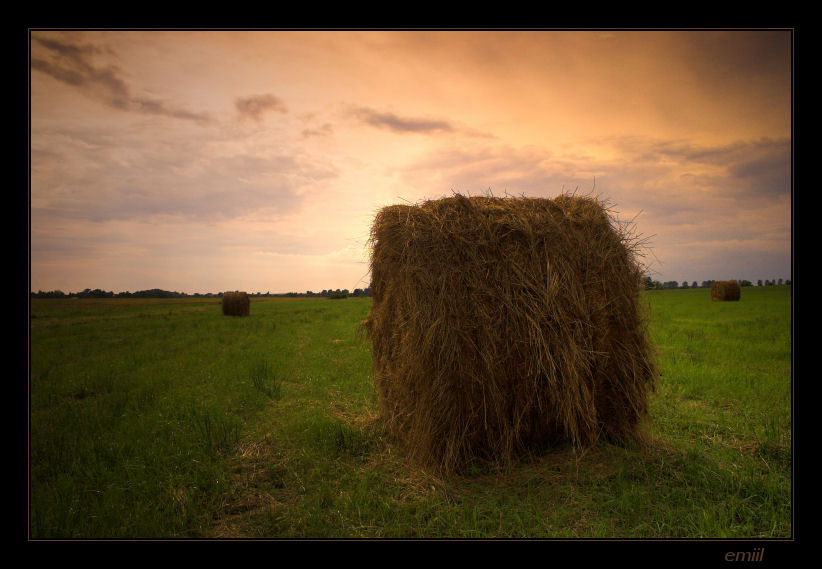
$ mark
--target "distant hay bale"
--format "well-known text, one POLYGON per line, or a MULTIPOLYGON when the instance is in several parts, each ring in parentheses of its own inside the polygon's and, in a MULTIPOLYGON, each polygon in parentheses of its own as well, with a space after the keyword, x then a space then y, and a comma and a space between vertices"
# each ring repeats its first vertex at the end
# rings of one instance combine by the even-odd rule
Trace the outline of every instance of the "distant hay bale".
POLYGON ((224 315, 237 316, 250 316, 250 300, 246 292, 236 292, 224 292, 222 299, 222 309, 224 315))
POLYGON ((737 281, 733 280, 727 281, 716 281, 711 284, 711 297, 712 301, 740 301, 741 291, 740 286, 737 281))
POLYGON ((637 261, 636 241, 614 227, 605 205, 592 198, 563 195, 553 199, 470 197, 458 195, 413 206, 393 205, 378 211, 371 232, 372 309, 363 326, 372 344, 374 377, 379 399, 379 417, 389 432, 402 441, 413 459, 442 471, 461 471, 475 459, 505 464, 521 453, 563 440, 579 445, 594 443, 600 436, 623 443, 636 437, 638 424, 648 411, 647 396, 658 376, 655 353, 648 339, 640 298, 642 272, 637 261))

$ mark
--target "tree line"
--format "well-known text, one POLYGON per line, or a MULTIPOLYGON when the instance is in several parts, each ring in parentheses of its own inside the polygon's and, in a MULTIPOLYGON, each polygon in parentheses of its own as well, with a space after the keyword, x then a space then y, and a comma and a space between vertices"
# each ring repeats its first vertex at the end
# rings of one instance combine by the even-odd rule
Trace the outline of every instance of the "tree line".
MULTIPOLYGON (((222 297, 223 293, 197 293, 189 294, 180 292, 163 290, 158 288, 131 292, 127 291, 116 293, 99 289, 86 289, 82 291, 66 293, 60 290, 30 292, 31 298, 172 298, 193 297, 218 298, 222 297)), ((248 293, 250 297, 321 297, 335 299, 354 297, 372 297, 372 290, 370 286, 363 289, 357 287, 352 291, 345 289, 324 289, 318 293, 313 291, 280 293, 260 292, 248 293)), ((661 282, 646 275, 643 279, 643 287, 647 290, 682 289, 695 288, 710 288, 715 281, 709 280, 687 282, 669 281, 661 282)), ((791 280, 780 279, 770 280, 757 280, 757 286, 791 285, 791 280)), ((754 286, 751 281, 743 279, 736 280, 743 287, 754 286)))
MULTIPOLYGON (((709 288, 716 280, 705 280, 698 284, 697 281, 693 281, 689 284, 688 280, 680 283, 677 281, 670 281, 662 282, 655 280, 648 276, 643 277, 643 285, 646 290, 652 290, 675 289, 680 288, 684 289, 691 288, 709 288)), ((757 286, 762 286, 791 285, 791 280, 784 280, 780 278, 775 280, 757 280, 757 286)), ((754 286, 751 281, 743 279, 736 279, 741 287, 745 287, 754 286)))
POLYGON ((336 298, 359 297, 369 297, 373 295, 370 286, 364 289, 356 288, 351 292, 347 289, 325 289, 320 292, 314 292, 309 290, 304 293, 292 292, 282 294, 270 295, 273 296, 298 297, 319 297, 336 298))
MULTIPOLYGON (((82 291, 66 293, 60 290, 30 292, 31 298, 158 298, 208 297, 221 298, 224 292, 214 293, 197 293, 189 294, 180 292, 155 289, 142 290, 134 292, 125 291, 116 293, 99 289, 86 289, 82 291)), ((303 293, 291 292, 285 293, 255 292, 247 294, 251 297, 321 297, 332 298, 365 297, 371 296, 371 287, 363 289, 357 288, 350 292, 346 289, 324 289, 320 292, 307 291, 303 293)))

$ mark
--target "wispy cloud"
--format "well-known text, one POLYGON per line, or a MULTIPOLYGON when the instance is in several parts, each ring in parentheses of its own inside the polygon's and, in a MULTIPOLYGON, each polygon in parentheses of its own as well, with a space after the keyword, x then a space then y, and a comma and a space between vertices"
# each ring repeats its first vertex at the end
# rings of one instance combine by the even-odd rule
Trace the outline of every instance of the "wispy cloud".
POLYGON ((38 219, 83 219, 97 222, 128 219, 145 220, 157 216, 167 216, 200 222, 231 219, 259 210, 269 210, 275 216, 293 212, 301 207, 306 192, 336 177, 338 173, 328 160, 307 155, 289 149, 260 146, 255 152, 236 151, 234 140, 221 140, 219 131, 205 137, 191 137, 186 133, 168 126, 165 130, 156 128, 149 141, 139 132, 119 131, 116 136, 91 127, 55 134, 39 133, 32 145, 32 185, 37 188, 32 197, 32 214, 38 219))
POLYGON ((368 108, 361 107, 353 110, 352 115, 364 123, 374 127, 387 129, 397 133, 413 133, 428 134, 440 132, 452 132, 458 129, 451 122, 441 119, 401 117, 393 113, 387 112, 381 112, 368 108))
POLYGON ((762 139, 711 146, 692 142, 656 140, 643 137, 627 137, 598 142, 616 154, 611 158, 573 156, 532 148, 495 147, 482 145, 472 148, 438 150, 403 169, 403 179, 408 187, 430 191, 432 180, 439 184, 435 192, 448 193, 451 189, 476 194, 490 189, 496 195, 504 194, 552 197, 563 191, 592 192, 610 200, 627 219, 642 211, 639 223, 643 233, 659 234, 661 240, 674 243, 714 239, 754 239, 766 233, 788 237, 790 219, 784 216, 785 197, 790 191, 790 144, 787 140, 762 139))
POLYGON ((494 194, 502 195, 507 192, 513 195, 526 194, 532 196, 552 197, 564 189, 570 191, 578 187, 582 190, 591 188, 596 171, 590 161, 569 159, 539 148, 517 148, 506 146, 480 144, 461 148, 440 148, 404 168, 402 173, 404 181, 412 188, 427 188, 428 192, 434 191, 428 198, 439 197, 437 193, 448 194, 451 190, 474 194, 490 189, 494 194), (436 188, 431 187, 432 179, 442 183, 436 188))
POLYGON ((622 155, 622 164, 640 165, 644 168, 662 168, 678 175, 680 179, 690 181, 692 187, 700 186, 703 191, 724 192, 739 197, 766 197, 783 198, 791 192, 791 142, 789 138, 772 138, 764 137, 752 140, 739 140, 719 145, 698 144, 680 140, 658 140, 637 136, 602 139, 601 143, 622 155))
POLYGON ((307 128, 302 131, 302 137, 323 136, 331 135, 334 131, 333 127, 330 123, 326 123, 321 126, 317 128, 307 128))
POLYGON ((288 113, 287 108, 281 99, 272 94, 264 94, 247 97, 236 98, 235 105, 241 119, 251 119, 256 121, 260 121, 265 113, 270 112, 288 113))
POLYGON ((177 107, 163 100, 134 94, 117 66, 113 65, 100 66, 95 64, 95 57, 101 55, 115 55, 109 48, 92 44, 73 44, 52 39, 40 37, 32 38, 47 50, 45 57, 32 56, 30 60, 31 69, 47 74, 57 80, 80 90, 88 96, 95 99, 112 108, 120 110, 145 114, 165 116, 205 124, 211 123, 209 114, 195 112, 177 107))

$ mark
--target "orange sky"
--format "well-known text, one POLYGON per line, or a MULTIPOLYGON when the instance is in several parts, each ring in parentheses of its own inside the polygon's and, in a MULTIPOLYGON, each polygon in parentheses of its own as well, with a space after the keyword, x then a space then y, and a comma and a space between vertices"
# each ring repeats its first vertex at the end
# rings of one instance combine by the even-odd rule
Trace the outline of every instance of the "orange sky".
POLYGON ((93 287, 117 292, 159 288, 189 293, 234 290, 282 292, 369 286, 367 239, 372 216, 382 206, 460 193, 551 197, 574 187, 612 201, 621 218, 632 219, 653 250, 646 259, 656 281, 791 278, 791 31, 74 31, 32 30, 30 38, 31 206, 31 289, 71 292, 93 287))

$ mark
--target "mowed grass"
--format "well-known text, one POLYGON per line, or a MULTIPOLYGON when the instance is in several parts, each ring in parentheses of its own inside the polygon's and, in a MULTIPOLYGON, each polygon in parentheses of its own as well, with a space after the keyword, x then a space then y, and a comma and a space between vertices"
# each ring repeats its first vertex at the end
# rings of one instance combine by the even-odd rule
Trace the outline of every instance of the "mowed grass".
POLYGON ((791 536, 791 300, 789 287, 743 288, 741 302, 711 302, 708 289, 653 291, 644 295, 650 309, 652 337, 660 352, 662 380, 652 399, 645 441, 625 448, 603 443, 582 450, 560 445, 504 469, 476 469, 465 476, 439 477, 405 460, 402 446, 386 437, 375 420, 377 409, 368 344, 356 334, 370 308, 370 299, 252 299, 250 317, 226 317, 215 299, 149 300, 32 300, 30 348, 30 538, 754 538, 791 536))

